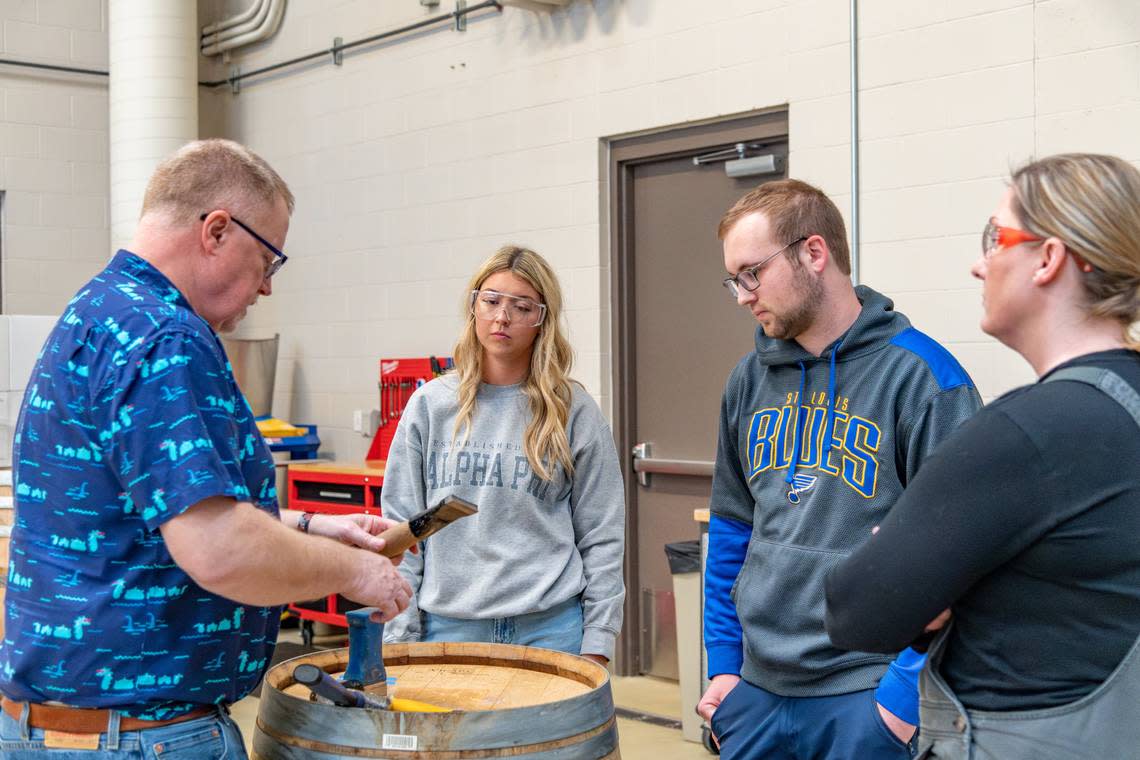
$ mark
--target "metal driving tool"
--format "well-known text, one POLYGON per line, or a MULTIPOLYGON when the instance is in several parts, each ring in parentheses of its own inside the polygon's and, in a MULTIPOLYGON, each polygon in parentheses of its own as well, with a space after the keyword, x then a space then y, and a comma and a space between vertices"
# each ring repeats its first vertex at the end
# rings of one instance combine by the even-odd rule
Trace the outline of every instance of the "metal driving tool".
POLYGON ((375 694, 387 696, 387 677, 382 654, 384 623, 370 621, 370 615, 377 610, 373 607, 351 610, 346 613, 349 637, 349 660, 342 678, 344 686, 351 689, 363 689, 367 687, 375 694))

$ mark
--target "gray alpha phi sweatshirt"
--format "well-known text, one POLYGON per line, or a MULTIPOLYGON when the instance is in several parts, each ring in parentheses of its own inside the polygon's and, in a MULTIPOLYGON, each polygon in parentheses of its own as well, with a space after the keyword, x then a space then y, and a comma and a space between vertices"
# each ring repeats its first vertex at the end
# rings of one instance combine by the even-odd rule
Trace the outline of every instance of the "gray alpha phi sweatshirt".
POLYGON ((532 472, 522 445, 531 414, 521 386, 480 385, 470 429, 461 441, 455 434, 457 377, 449 374, 429 382, 415 392, 404 410, 387 460, 382 495, 383 516, 400 521, 453 495, 477 504, 480 512, 453 523, 421 544, 421 555, 406 554, 399 569, 416 591, 410 608, 387 625, 386 641, 415 641, 420 635, 420 611, 466 620, 501 618, 544 611, 577 596, 582 600, 584 617, 582 653, 602 654, 612 659, 623 616, 624 489, 612 433, 595 401, 575 383, 567 431, 576 472, 569 482, 560 466, 552 481, 544 481, 532 472))

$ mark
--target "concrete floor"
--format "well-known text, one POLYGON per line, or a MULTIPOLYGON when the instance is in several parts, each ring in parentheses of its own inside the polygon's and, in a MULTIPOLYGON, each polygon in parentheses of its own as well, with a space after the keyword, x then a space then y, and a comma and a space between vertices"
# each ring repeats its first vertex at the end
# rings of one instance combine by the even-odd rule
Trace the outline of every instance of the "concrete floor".
MULTIPOLYGON (((622 760, 708 760, 712 757, 700 744, 683 741, 680 730, 619 717, 618 722, 619 740, 622 760)), ((647 677, 614 677, 611 682, 617 707, 680 721, 680 697, 676 682, 647 677)), ((256 697, 249 697, 233 706, 232 714, 242 731, 248 751, 253 734, 259 701, 256 697)), ((283 631, 282 639, 291 639, 297 636, 295 631, 283 631)))

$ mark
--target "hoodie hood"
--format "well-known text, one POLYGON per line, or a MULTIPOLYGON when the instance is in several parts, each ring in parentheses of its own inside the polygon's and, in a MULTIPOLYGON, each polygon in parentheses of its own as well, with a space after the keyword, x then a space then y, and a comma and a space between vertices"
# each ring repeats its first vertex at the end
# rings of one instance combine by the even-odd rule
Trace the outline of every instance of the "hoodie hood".
POLYGON ((756 357, 761 364, 769 366, 793 365, 829 360, 838 352, 840 361, 861 356, 884 348, 895 335, 910 327, 910 321, 903 315, 895 311, 893 303, 889 298, 866 286, 858 285, 855 291, 862 308, 857 318, 848 330, 825 349, 821 356, 817 357, 804 349, 794 340, 782 340, 769 337, 765 334, 762 327, 758 326, 755 335, 756 357))

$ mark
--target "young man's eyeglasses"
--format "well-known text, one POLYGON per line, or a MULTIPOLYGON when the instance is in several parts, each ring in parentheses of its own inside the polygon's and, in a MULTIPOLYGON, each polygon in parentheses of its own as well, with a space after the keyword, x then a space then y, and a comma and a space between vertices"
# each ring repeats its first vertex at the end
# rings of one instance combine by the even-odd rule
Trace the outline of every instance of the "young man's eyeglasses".
POLYGON ((1044 239, 1022 230, 998 225, 992 218, 986 225, 982 234, 982 243, 983 257, 987 259, 1000 248, 1005 248, 1027 242, 1038 242, 1044 239))
POLYGON ((539 327, 543 322, 548 307, 527 298, 510 295, 491 290, 472 290, 471 295, 471 312, 476 318, 489 321, 497 319, 504 311, 508 322, 512 323, 516 322, 529 327, 539 327))
POLYGON ((786 245, 763 259, 756 265, 743 269, 736 275, 725 278, 722 283, 734 299, 738 298, 741 288, 749 292, 754 291, 759 287, 759 272, 767 263, 792 246, 807 240, 807 236, 803 236, 786 245))
MULTIPOLYGON (((267 267, 263 279, 268 280, 274 276, 284 265, 288 259, 286 255, 246 224, 242 222, 231 214, 230 219, 237 225, 248 233, 269 250, 273 254, 274 258, 267 267)), ((200 216, 200 221, 205 221, 209 213, 205 213, 200 216)))

